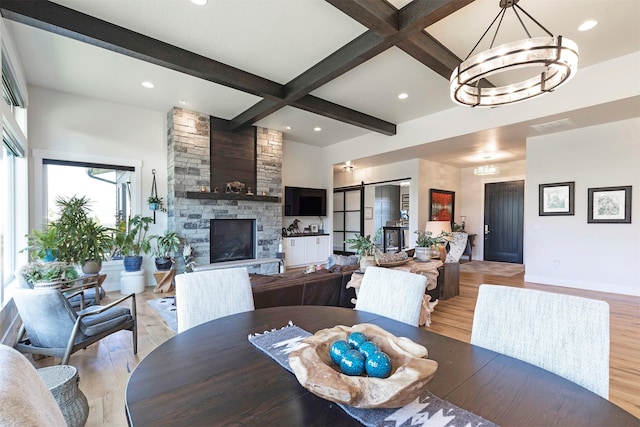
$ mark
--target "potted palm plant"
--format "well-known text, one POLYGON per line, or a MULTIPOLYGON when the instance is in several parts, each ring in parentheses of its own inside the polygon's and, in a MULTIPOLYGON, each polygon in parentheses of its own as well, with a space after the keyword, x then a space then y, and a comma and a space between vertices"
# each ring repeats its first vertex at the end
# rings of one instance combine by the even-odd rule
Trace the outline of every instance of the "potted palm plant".
POLYGON ((59 260, 72 264, 77 264, 81 266, 85 274, 96 273, 100 270, 101 264, 113 247, 113 234, 115 230, 110 229, 99 224, 95 219, 90 216, 91 211, 90 207, 91 203, 90 199, 85 196, 81 197, 73 196, 69 198, 59 197, 55 201, 59 211, 59 217, 48 226, 56 231, 56 255, 59 260))
POLYGON ((124 257, 124 267, 126 272, 138 271, 141 269, 143 254, 151 252, 150 238, 146 237, 150 225, 154 220, 150 217, 144 217, 140 215, 136 215, 130 219, 116 235, 115 243, 120 252, 124 257))
POLYGON ((155 248, 154 252, 156 269, 162 271, 170 270, 173 263, 173 254, 179 250, 180 240, 175 232, 167 230, 163 235, 157 235, 151 236, 151 240, 155 240, 155 248))
POLYGON ((373 238, 369 235, 365 236, 356 234, 354 238, 345 240, 345 243, 350 244, 349 249, 355 249, 360 262, 360 270, 365 271, 367 266, 377 264, 377 255, 378 249, 376 243, 379 239, 383 228, 379 228, 373 238))

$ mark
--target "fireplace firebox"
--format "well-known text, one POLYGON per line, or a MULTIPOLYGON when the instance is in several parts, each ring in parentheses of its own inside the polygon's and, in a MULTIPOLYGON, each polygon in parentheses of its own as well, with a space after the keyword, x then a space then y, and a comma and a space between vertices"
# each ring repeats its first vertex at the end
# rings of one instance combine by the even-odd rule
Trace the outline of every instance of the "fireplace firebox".
POLYGON ((256 219, 210 219, 210 263, 250 259, 255 258, 256 240, 256 219))

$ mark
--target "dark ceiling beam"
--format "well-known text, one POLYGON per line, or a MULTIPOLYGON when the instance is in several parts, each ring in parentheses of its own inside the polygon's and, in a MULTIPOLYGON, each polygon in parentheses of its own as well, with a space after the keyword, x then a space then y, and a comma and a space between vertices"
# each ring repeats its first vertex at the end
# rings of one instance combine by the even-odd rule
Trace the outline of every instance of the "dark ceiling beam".
POLYGON ((473 2, 475 0, 415 0, 410 3, 398 11, 398 31, 403 34, 420 32, 429 26, 473 2))
POLYGON ((461 60, 455 55, 442 45, 434 38, 428 34, 422 31, 411 35, 405 39, 398 43, 397 47, 401 49, 405 52, 443 77, 449 80, 454 69, 460 64, 461 60))
POLYGON ((399 27, 397 10, 387 2, 380 0, 325 0, 329 3, 341 11, 373 32, 383 37, 388 37, 397 33, 399 27))
POLYGON ((307 95, 290 104, 291 106, 310 112, 322 115, 339 121, 357 126, 389 136, 396 135, 396 125, 379 119, 374 117, 330 102, 311 95, 307 95))
POLYGON ((0 0, 0 9, 2 17, 96 46, 147 62, 268 99, 281 100, 284 95, 284 88, 280 84, 169 44, 85 14, 49 1, 37 0, 0 0))

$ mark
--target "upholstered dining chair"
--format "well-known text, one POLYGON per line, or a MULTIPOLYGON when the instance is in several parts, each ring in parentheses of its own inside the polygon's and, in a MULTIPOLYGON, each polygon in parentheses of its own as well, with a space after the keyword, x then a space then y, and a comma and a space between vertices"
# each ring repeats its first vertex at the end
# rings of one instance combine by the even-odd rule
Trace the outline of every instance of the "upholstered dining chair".
POLYGON ((606 302, 573 296, 528 289, 483 284, 479 288, 472 329, 471 343, 527 362, 547 370, 576 383, 607 399, 609 392, 609 306, 606 302))
POLYGON ((49 389, 35 368, 24 356, 14 349, 8 346, 0 344, 0 390, 0 426, 45 426, 66 427, 67 424, 61 410, 49 389))
POLYGON ((137 328, 135 294, 130 294, 104 306, 96 305, 76 312, 62 293, 56 290, 48 289, 41 290, 35 289, 15 289, 13 298, 23 323, 19 335, 19 340, 15 347, 19 351, 25 353, 39 354, 63 358, 61 364, 68 364, 71 354, 92 344, 111 334, 121 330, 130 330, 133 335, 133 353, 137 354, 137 328), (126 299, 131 299, 131 308, 120 306, 126 299), (26 330, 27 338, 22 339, 26 330))
POLYGON ((358 293, 355 309, 374 313, 415 326, 419 326, 420 313, 427 283, 426 276, 386 268, 369 266, 365 271, 358 293))
POLYGON ((176 298, 178 329, 178 333, 208 321, 229 315, 254 310, 253 296, 247 268, 231 268, 227 269, 208 270, 176 275, 175 279, 176 285, 176 298))

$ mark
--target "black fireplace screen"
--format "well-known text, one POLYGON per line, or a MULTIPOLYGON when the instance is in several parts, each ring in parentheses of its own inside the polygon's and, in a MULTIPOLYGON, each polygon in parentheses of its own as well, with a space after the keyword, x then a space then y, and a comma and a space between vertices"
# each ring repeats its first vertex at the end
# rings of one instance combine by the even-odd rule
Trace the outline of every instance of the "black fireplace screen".
POLYGON ((210 222, 210 263, 248 259, 255 258, 254 250, 255 246, 255 219, 212 219, 210 222))

